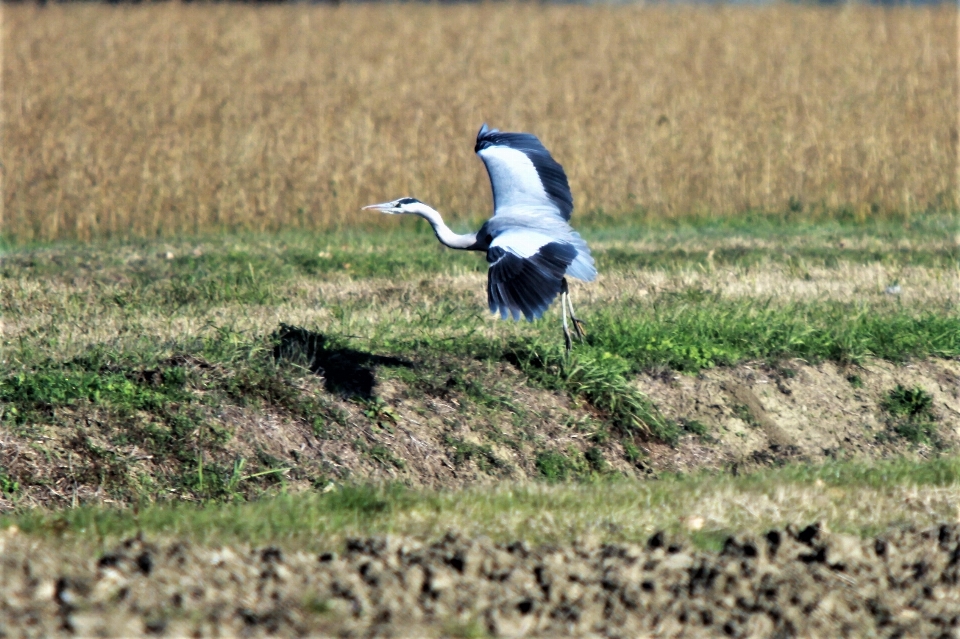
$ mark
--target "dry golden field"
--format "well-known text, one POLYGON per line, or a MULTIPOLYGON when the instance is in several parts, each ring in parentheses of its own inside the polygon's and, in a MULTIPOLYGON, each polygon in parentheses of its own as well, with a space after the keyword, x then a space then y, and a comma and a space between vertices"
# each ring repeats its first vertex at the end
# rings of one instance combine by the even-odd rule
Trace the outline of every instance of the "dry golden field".
POLYGON ((484 216, 490 205, 486 175, 472 152, 475 131, 483 121, 502 129, 535 131, 568 170, 579 210, 673 216, 798 208, 814 214, 844 208, 859 216, 954 206, 957 184, 956 8, 798 7, 590 7, 505 4, 263 7, 165 4, 158 6, 3 6, 3 235, 18 239, 161 234, 235 228, 321 227, 380 222, 357 212, 362 204, 412 194, 461 219, 484 216))

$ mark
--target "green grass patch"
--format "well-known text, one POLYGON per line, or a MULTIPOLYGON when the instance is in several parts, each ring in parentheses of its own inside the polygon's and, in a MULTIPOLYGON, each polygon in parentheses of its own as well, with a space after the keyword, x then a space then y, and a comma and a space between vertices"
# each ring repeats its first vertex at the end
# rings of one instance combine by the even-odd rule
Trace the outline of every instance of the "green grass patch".
MULTIPOLYGON (((67 242, 28 246, 8 251, 0 267, 0 277, 42 279, 82 277, 109 284, 121 277, 131 283, 115 301, 120 306, 155 304, 171 307, 230 303, 274 304, 290 295, 285 285, 294 278, 368 278, 413 279, 444 273, 484 273, 488 267, 481 254, 447 250, 438 244, 428 226, 420 222, 369 232, 354 230, 318 233, 222 234, 153 241, 106 241, 90 244, 67 242)), ((749 268, 765 262, 805 267, 818 266, 833 267, 842 262, 957 269, 960 264, 960 248, 951 239, 960 229, 956 215, 930 214, 904 219, 877 219, 857 223, 831 218, 815 224, 808 220, 771 215, 748 214, 740 217, 660 220, 638 218, 631 224, 610 225, 585 214, 576 225, 586 239, 595 244, 594 253, 602 272, 631 271, 639 268, 672 270, 721 266, 749 268), (623 242, 643 242, 643 247, 627 247, 623 242), (750 241, 730 246, 723 242, 742 239, 750 241)), ((482 220, 457 226, 463 231, 479 228, 482 220)))
POLYGON ((444 442, 453 449, 453 462, 458 466, 472 460, 482 472, 493 473, 506 468, 505 462, 495 455, 490 444, 478 444, 455 438, 447 435, 444 442))
POLYGON ((1 466, 0 469, 0 495, 4 496, 8 498, 12 498, 16 496, 20 489, 20 483, 7 474, 1 466))
POLYGON ((536 467, 540 474, 545 480, 553 482, 564 481, 568 479, 575 471, 568 457, 557 451, 551 450, 541 452, 536 455, 535 462, 536 467))
POLYGON ((936 417, 933 411, 933 397, 921 387, 908 388, 898 384, 895 388, 891 389, 882 403, 882 407, 888 414, 890 427, 899 436, 915 444, 925 443, 938 444, 936 417))
POLYGON ((116 409, 132 411, 136 410, 161 411, 172 402, 189 399, 183 389, 186 381, 185 372, 181 367, 172 367, 165 370, 150 372, 150 376, 157 376, 157 384, 150 386, 130 379, 121 373, 113 372, 95 372, 72 368, 60 369, 51 365, 50 369, 33 372, 19 373, 0 380, 0 401, 6 402, 5 411, 19 423, 34 419, 38 411, 49 411, 58 407, 73 405, 80 400, 111 406, 116 409))
POLYGON ((276 496, 252 502, 209 504, 203 507, 182 503, 144 505, 138 508, 83 507, 58 511, 30 509, 0 516, 0 528, 15 525, 29 535, 64 536, 107 542, 141 532, 152 535, 174 535, 204 543, 263 543, 322 548, 351 536, 390 533, 438 538, 453 527, 467 534, 485 534, 503 542, 523 538, 535 543, 572 541, 586 535, 602 540, 643 542, 657 529, 688 537, 695 543, 709 546, 735 530, 761 533, 770 528, 821 521, 834 531, 870 535, 893 526, 928 526, 955 517, 960 485, 960 459, 944 457, 925 461, 897 460, 876 463, 836 462, 820 466, 794 465, 734 477, 725 474, 665 475, 658 481, 611 481, 525 485, 508 484, 457 491, 420 491, 393 484, 381 486, 342 486, 331 492, 276 496), (688 528, 685 522, 696 515, 704 519, 702 527, 688 528))
POLYGON ((506 354, 507 358, 538 383, 548 388, 565 391, 575 398, 583 398, 604 415, 623 437, 641 436, 653 438, 673 444, 681 431, 675 423, 663 417, 649 401, 627 380, 631 367, 628 361, 607 351, 578 350, 566 355, 559 346, 534 343, 512 345, 506 354))
POLYGON ((692 372, 721 365, 733 365, 746 360, 776 360, 800 358, 813 362, 831 360, 840 363, 856 363, 870 356, 899 362, 916 357, 955 357, 960 355, 960 316, 895 308, 880 309, 866 305, 828 301, 776 304, 770 300, 712 298, 693 304, 680 300, 662 300, 650 305, 612 311, 603 309, 591 319, 588 343, 599 351, 614 353, 628 363, 633 371, 665 366, 680 371, 692 372))

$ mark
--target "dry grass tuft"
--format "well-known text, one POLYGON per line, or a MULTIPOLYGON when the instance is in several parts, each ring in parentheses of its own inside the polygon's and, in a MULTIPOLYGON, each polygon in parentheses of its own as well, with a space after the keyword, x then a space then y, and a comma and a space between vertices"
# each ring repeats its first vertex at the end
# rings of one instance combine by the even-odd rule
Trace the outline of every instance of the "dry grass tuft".
POLYGON ((957 154, 956 8, 797 7, 581 7, 502 4, 254 7, 168 4, 142 7, 68 6, 9 6, 4 8, 3 164, 6 168, 2 233, 20 239, 163 234, 232 228, 264 229, 381 223, 356 212, 360 205, 410 193, 460 217, 480 216, 489 208, 486 176, 471 147, 479 123, 537 132, 567 168, 580 210, 674 216, 794 208, 814 214, 841 209, 862 216, 953 205, 957 154))

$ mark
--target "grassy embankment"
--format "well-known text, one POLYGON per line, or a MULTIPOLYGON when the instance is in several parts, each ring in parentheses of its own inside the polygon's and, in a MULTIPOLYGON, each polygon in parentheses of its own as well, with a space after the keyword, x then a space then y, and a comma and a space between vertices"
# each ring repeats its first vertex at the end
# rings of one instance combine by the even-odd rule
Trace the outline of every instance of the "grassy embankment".
MULTIPOLYGON (((427 231, 404 228, 385 234, 205 238, 193 241, 63 245, 10 251, 4 261, 3 425, 9 441, 0 487, 9 505, 23 509, 11 520, 28 529, 114 534, 134 527, 207 536, 215 529, 252 541, 280 536, 340 535, 385 530, 432 533, 449 524, 498 536, 529 535, 546 539, 590 532, 612 538, 637 538, 653 527, 688 527, 695 533, 825 518, 840 529, 870 532, 889 524, 951 517, 957 471, 950 457, 910 462, 841 462, 820 468, 802 466, 736 478, 713 475, 637 484, 618 480, 615 455, 645 457, 637 445, 650 440, 674 441, 698 426, 667 421, 630 382, 637 372, 655 370, 692 374, 704 368, 759 361, 775 366, 789 358, 854 364, 877 357, 897 362, 960 355, 956 224, 954 218, 931 216, 906 222, 819 225, 733 222, 591 232, 603 279, 576 292, 589 329, 587 341, 565 359, 555 313, 534 324, 493 321, 484 307, 484 261, 476 256, 441 250, 427 231), (533 473, 548 481, 581 479, 581 486, 476 488, 463 493, 348 488, 364 480, 366 467, 401 473, 409 464, 388 442, 404 431, 399 405, 426 420, 439 402, 455 407, 436 424, 445 433, 439 455, 449 467, 505 480, 511 476, 500 447, 524 452, 533 473), (340 441, 361 459, 348 474, 305 456, 272 454, 266 445, 232 449, 244 421, 253 419, 257 430, 292 424, 318 443, 340 441), (148 505, 136 513, 85 509, 50 516, 29 511, 30 504, 172 499, 200 500, 211 509, 148 505), (212 505, 312 485, 318 488, 346 486, 334 495, 290 496, 254 505, 212 505), (537 424, 552 422, 587 442, 579 450, 552 447, 537 424), (567 414, 542 403, 556 390, 574 409, 567 414), (396 385, 405 389, 385 402, 381 390, 396 385), (483 435, 479 440, 464 437, 467 425, 483 435), (310 372, 318 364, 328 371, 324 379, 310 372), (901 295, 883 293, 895 281, 901 295), (284 334, 283 325, 305 327, 284 334)), ((922 397, 890 392, 890 414, 904 413, 886 435, 910 445, 908 429, 936 428, 922 397)))

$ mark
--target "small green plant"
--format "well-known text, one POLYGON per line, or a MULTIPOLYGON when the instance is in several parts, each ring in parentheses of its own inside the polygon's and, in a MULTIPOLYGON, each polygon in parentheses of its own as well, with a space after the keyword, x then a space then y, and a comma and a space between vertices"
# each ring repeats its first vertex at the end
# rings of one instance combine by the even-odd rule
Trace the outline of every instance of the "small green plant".
POLYGON ((9 497, 15 496, 20 491, 20 483, 11 477, 0 467, 0 494, 9 497))
POLYGON ((599 474, 603 474, 609 470, 609 466, 605 459, 601 450, 597 447, 591 447, 584 452, 584 456, 591 470, 599 474))
POLYGON ((921 387, 907 388, 899 384, 888 393, 887 397, 882 406, 889 412, 895 416, 913 418, 921 417, 932 419, 932 396, 921 387))
POLYGON ((743 404, 735 404, 733 407, 733 412, 736 417, 740 419, 752 428, 756 428, 760 426, 759 422, 750 410, 749 407, 743 404))
POLYGON ((883 409, 889 414, 888 423, 896 434, 913 443, 937 443, 936 417, 933 412, 933 397, 921 387, 908 388, 898 384, 895 388, 891 389, 881 404, 883 409))
POLYGON ((858 389, 863 387, 863 380, 858 374, 852 373, 846 376, 846 380, 850 383, 851 387, 858 389))
POLYGON ((490 445, 480 445, 460 439, 453 438, 448 435, 444 440, 446 444, 454 449, 453 460, 456 466, 460 466, 472 460, 482 472, 488 472, 501 469, 505 466, 504 462, 495 455, 490 445))
POLYGON ((590 439, 591 442, 602 445, 606 443, 610 440, 611 434, 609 428, 603 424, 599 424, 591 434, 590 439))
POLYGON ((791 379, 795 378, 797 374, 796 370, 791 368, 782 366, 778 366, 776 369, 780 376, 786 379, 791 379))
POLYGON ((641 451, 633 442, 625 441, 623 443, 624 452, 626 459, 632 463, 637 463, 643 456, 641 451))
POLYGON ((531 345, 524 347, 515 346, 507 356, 533 379, 547 387, 565 390, 574 397, 581 397, 604 414, 621 436, 641 435, 675 445, 679 437, 679 428, 676 423, 663 417, 656 408, 628 379, 632 367, 624 358, 606 351, 583 350, 567 355, 554 346, 542 347, 531 345))
POLYGON ((362 409, 363 414, 370 419, 377 421, 384 418, 392 422, 396 420, 391 411, 380 397, 375 397, 368 400, 358 398, 354 400, 362 409))
POLYGON ((571 465, 569 460, 562 453, 551 450, 538 452, 535 459, 535 465, 541 476, 549 482, 561 482, 567 480, 571 473, 571 465))
POLYGON ((702 442, 707 442, 713 440, 710 436, 708 427, 701 422, 696 420, 687 420, 683 419, 680 423, 683 430, 692 434, 697 435, 702 442))
POLYGON ((404 461, 396 456, 390 449, 383 445, 377 444, 370 448, 368 452, 369 456, 381 464, 385 466, 391 465, 400 470, 406 469, 406 465, 404 461))
POLYGON ((315 615, 325 615, 331 612, 332 608, 328 599, 319 597, 316 593, 312 593, 305 596, 303 602, 303 607, 305 611, 315 615))
POLYGON ((354 400, 361 408, 363 413, 367 418, 376 423, 378 427, 391 433, 393 432, 392 425, 397 423, 399 419, 396 412, 381 397, 374 397, 369 399, 357 398, 354 400))

